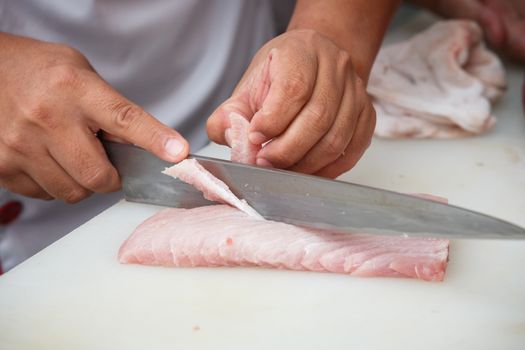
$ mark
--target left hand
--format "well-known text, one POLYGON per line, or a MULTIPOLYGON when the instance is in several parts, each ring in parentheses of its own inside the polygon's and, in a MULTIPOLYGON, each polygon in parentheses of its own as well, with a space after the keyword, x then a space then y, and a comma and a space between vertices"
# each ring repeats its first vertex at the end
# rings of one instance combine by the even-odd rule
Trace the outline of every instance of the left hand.
POLYGON ((249 139, 253 144, 262 144, 269 141, 257 155, 257 165, 276 167, 333 178, 352 168, 370 144, 375 125, 375 113, 363 81, 355 72, 350 54, 336 45, 333 41, 313 30, 298 29, 287 32, 273 39, 259 50, 230 98, 217 108, 208 120, 207 129, 210 140, 226 145, 225 132, 230 126, 228 115, 232 112, 239 113, 251 121, 249 139))
POLYGON ((482 28, 489 44, 503 53, 521 63, 525 62, 525 1, 521 0, 410 0, 411 3, 425 7, 438 14, 448 18, 470 19, 476 21, 482 28))

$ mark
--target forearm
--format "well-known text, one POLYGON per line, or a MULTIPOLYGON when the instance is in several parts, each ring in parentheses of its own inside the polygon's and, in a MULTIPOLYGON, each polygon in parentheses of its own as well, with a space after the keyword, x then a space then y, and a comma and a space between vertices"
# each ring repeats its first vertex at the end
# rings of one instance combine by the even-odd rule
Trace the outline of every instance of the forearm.
POLYGON ((298 0, 291 20, 287 30, 304 29, 313 29, 329 38, 351 55, 356 71, 363 80, 367 80, 376 55, 390 20, 401 0, 298 0))

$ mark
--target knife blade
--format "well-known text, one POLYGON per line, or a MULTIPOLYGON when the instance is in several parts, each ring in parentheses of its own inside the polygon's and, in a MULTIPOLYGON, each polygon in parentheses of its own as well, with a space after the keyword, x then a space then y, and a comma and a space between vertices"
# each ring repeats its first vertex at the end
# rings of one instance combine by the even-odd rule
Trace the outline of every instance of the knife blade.
MULTIPOLYGON (((486 238, 525 239, 525 229, 500 219, 466 209, 381 189, 282 170, 264 168, 194 155, 190 155, 212 174, 227 184, 235 195, 245 200, 267 219, 303 226, 352 233, 360 233, 458 238, 486 238)), ((164 168, 173 165, 136 146, 108 141, 102 141, 109 158, 120 174, 125 197, 127 201, 174 207, 187 208, 215 204, 203 198, 200 192, 190 185, 161 173, 164 168)))

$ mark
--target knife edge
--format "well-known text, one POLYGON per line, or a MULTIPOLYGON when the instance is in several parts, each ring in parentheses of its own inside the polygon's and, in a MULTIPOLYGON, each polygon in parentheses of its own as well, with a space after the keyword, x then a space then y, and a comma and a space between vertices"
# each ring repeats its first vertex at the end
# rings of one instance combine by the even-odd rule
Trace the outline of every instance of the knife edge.
MULTIPOLYGON (((265 218, 297 225, 341 232, 354 232, 377 234, 442 237, 453 238, 492 238, 525 239, 525 229, 506 221, 467 209, 382 189, 282 170, 259 167, 196 155, 189 155, 212 174, 227 184, 235 195, 244 199, 265 218)), ((172 165, 135 146, 103 141, 109 158, 121 175, 125 197, 130 201, 186 208, 214 204, 206 199, 193 187, 161 173, 164 168, 172 165)))

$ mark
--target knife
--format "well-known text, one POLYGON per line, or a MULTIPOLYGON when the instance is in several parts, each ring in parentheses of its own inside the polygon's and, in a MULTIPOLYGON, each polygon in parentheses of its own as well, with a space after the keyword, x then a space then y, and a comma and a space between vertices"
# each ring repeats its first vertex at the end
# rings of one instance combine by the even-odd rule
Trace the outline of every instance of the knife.
MULTIPOLYGON (((493 217, 462 208, 416 197, 376 188, 282 170, 259 167, 195 155, 190 155, 212 174, 227 184, 235 195, 245 200, 263 216, 268 219, 301 226, 344 232, 414 236, 433 236, 453 238, 480 238, 525 239, 525 229, 493 217)), ((129 201, 174 207, 187 208, 216 204, 205 199, 200 192, 190 185, 161 173, 164 168, 173 165, 138 147, 104 140, 102 142, 110 160, 117 170, 121 178, 125 199, 129 201)))

